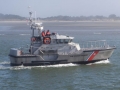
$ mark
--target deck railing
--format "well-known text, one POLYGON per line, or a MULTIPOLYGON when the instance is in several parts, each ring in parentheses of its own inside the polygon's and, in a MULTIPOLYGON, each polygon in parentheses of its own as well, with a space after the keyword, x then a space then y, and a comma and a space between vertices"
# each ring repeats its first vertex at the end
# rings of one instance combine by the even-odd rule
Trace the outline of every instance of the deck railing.
POLYGON ((83 49, 92 49, 95 48, 93 49, 97 48, 95 49, 102 48, 109 48, 109 46, 106 41, 107 40, 99 40, 95 41, 90 41, 82 42, 80 43, 80 47, 83 49))

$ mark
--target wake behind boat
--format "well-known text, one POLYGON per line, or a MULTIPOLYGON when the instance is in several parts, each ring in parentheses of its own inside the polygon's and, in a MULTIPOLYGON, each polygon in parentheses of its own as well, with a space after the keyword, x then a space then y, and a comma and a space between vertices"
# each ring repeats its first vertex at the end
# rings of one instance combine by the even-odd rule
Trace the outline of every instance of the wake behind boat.
POLYGON ((43 31, 43 28, 42 23, 37 23, 32 21, 31 17, 32 13, 30 11, 30 25, 32 30, 31 43, 30 47, 29 48, 27 53, 24 52, 23 49, 21 49, 11 48, 10 51, 9 55, 10 57, 10 64, 13 66, 23 65, 26 66, 46 65, 63 64, 71 63, 76 64, 84 64, 93 63, 95 62, 109 59, 113 52, 115 48, 115 46, 110 47, 106 42, 105 40, 94 41, 90 41, 87 43, 87 47, 83 47, 81 48, 79 44, 74 42, 73 43, 74 37, 63 35, 61 35, 57 33, 51 33, 48 29, 47 33, 46 31, 43 31), (38 33, 37 35, 35 34, 38 33))

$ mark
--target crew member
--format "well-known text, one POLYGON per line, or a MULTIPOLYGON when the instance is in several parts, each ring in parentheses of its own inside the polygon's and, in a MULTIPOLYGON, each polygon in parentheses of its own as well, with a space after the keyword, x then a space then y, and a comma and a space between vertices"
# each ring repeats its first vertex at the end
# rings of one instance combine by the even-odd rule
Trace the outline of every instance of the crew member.
POLYGON ((45 31, 46 30, 42 31, 42 37, 45 37, 46 35, 45 31))
POLYGON ((46 36, 50 36, 50 34, 49 30, 47 30, 46 35, 46 36))

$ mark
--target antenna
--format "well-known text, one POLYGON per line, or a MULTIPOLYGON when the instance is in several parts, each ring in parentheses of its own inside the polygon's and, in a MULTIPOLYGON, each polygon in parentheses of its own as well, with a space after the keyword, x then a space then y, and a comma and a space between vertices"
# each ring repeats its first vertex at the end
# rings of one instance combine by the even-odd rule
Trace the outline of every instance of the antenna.
POLYGON ((36 22, 36 10, 35 12, 35 24, 36 22))
MULTIPOLYGON (((29 24, 31 28, 33 31, 36 30, 37 30, 41 33, 43 29, 42 23, 37 23, 36 20, 36 12, 35 10, 35 14, 34 18, 35 16, 35 21, 33 23, 32 13, 33 15, 33 13, 30 8, 32 7, 28 6, 30 18, 29 16, 29 24)), ((41 34, 40 33, 40 35, 41 35, 41 34)))
POLYGON ((32 25, 33 21, 32 17, 33 11, 32 13, 31 8, 32 7, 28 6, 30 18, 29 16, 29 25, 32 25))

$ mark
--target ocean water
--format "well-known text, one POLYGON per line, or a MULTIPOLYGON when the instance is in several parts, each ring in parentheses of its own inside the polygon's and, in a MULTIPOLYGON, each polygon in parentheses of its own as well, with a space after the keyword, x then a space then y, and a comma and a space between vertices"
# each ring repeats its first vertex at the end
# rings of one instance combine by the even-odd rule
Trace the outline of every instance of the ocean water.
POLYGON ((80 47, 84 41, 95 40, 107 40, 108 44, 112 46, 116 46, 117 49, 114 52, 110 59, 100 62, 92 64, 85 65, 67 64, 56 65, 40 66, 28 66, 26 67, 22 66, 18 66, 14 67, 10 66, 10 62, 8 56, 10 48, 14 48, 27 47, 27 43, 29 45, 30 43, 31 31, 29 27, 25 21, 24 23, 18 22, 0 22, 0 90, 120 90, 120 38, 120 22, 45 22, 43 23, 45 31, 49 29, 52 32, 57 32, 55 33, 63 34, 75 37, 74 41, 80 44, 80 47))

